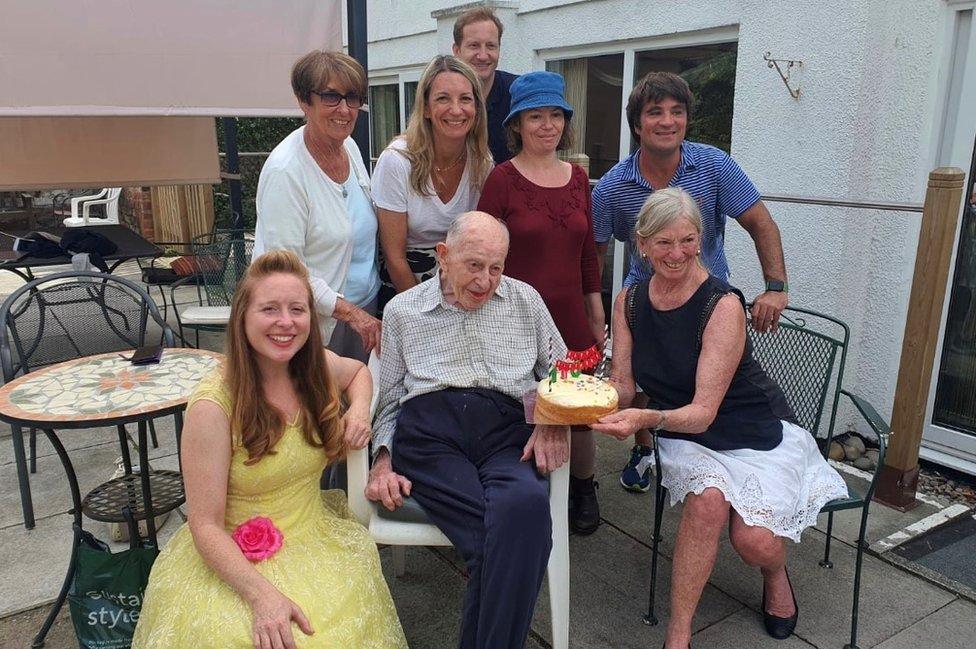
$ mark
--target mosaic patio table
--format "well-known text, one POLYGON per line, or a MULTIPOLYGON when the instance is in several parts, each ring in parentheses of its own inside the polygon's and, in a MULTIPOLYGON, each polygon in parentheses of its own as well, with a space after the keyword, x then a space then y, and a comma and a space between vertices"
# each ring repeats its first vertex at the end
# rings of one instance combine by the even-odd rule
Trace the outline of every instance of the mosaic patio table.
MULTIPOLYGON (((0 419, 13 424, 42 429, 54 448, 65 470, 71 491, 74 538, 73 549, 78 543, 82 527, 82 512, 96 520, 129 522, 131 531, 135 531, 134 520, 145 520, 149 538, 156 545, 155 516, 176 508, 185 501, 181 477, 177 471, 148 470, 147 421, 162 416, 175 415, 178 449, 182 430, 182 412, 192 391, 203 377, 219 365, 222 355, 207 350, 166 348, 158 364, 134 366, 117 353, 108 353, 75 359, 40 369, 18 378, 0 388, 0 419), (82 499, 76 476, 69 457, 55 430, 116 426, 134 422, 138 424, 139 472, 133 472, 125 436, 120 432, 125 474, 99 485, 82 499)), ((35 639, 34 646, 41 646, 48 629, 62 606, 74 574, 76 556, 73 551, 62 589, 41 631, 35 639)), ((131 542, 137 542, 138 535, 133 533, 131 542)))

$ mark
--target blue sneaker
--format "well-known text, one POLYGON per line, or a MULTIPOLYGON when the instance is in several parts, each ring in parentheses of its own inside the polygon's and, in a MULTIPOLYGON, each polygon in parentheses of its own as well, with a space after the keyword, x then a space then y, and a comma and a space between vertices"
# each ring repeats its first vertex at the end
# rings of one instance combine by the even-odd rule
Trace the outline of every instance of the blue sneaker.
POLYGON ((642 493, 650 490, 652 470, 654 463, 654 455, 651 447, 638 444, 632 448, 630 460, 620 474, 620 483, 625 490, 642 493))

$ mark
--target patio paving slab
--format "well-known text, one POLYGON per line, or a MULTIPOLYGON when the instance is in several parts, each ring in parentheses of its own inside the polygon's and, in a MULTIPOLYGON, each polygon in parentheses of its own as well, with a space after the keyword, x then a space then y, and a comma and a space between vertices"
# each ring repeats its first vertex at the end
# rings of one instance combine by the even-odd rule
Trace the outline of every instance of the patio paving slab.
POLYGON ((942 608, 878 645, 876 649, 917 649, 921 647, 937 647, 941 649, 972 649, 976 635, 976 604, 961 599, 957 599, 942 608))
MULTIPOLYGON (((49 610, 45 607, 35 609, 0 619, 0 645, 6 649, 29 649, 34 636, 39 630, 49 610)), ((78 645, 66 606, 56 619, 46 638, 44 649, 77 649, 78 645)))
MULTIPOLYGON (((625 534, 650 547, 654 520, 654 496, 652 492, 640 494, 626 491, 619 486, 611 483, 604 489, 602 482, 598 494, 602 519, 625 534)), ((673 551, 673 542, 677 532, 682 504, 678 504, 674 509, 665 507, 662 523, 662 553, 670 557, 673 551)))
POLYGON ((713 649, 760 649, 764 648, 791 649, 809 649, 811 645, 795 635, 783 640, 774 639, 767 635, 761 624, 757 624, 755 613, 746 609, 736 612, 694 634, 692 638, 692 646, 713 649))
MULTIPOLYGON (((0 529, 0 617, 51 602, 59 591, 68 565, 72 536, 71 528, 72 516, 63 513, 37 520, 36 528, 29 531, 18 525, 0 529)), ((157 534, 162 545, 176 532, 184 519, 174 510, 157 534)), ((107 524, 84 519, 84 527, 98 538, 105 541, 109 540, 107 524)), ((127 543, 110 543, 113 552, 129 548, 127 543)), ((0 641, 0 647, 9 646, 0 641)))
MULTIPOLYGON (((916 522, 936 513, 945 508, 930 502, 920 501, 919 506, 908 512, 900 512, 875 501, 870 506, 866 538, 869 545, 916 522)), ((851 510, 834 513, 833 536, 851 545, 855 544, 858 536, 860 523, 860 510, 851 510)), ((867 483, 863 478, 841 471, 840 474, 848 485, 863 494, 867 488, 867 483)), ((815 528, 826 534, 827 524, 827 514, 820 514, 815 528)))
MULTIPOLYGON (((611 647, 623 649, 644 649, 658 646, 663 642, 667 621, 666 606, 659 610, 659 625, 652 627, 643 624, 642 617, 646 611, 651 558, 650 549, 609 525, 602 526, 590 536, 572 536, 570 540, 570 648, 611 647)), ((708 585, 703 594, 699 615, 695 619, 694 629, 703 629, 741 609, 742 605, 708 585)), ((548 583, 544 585, 535 609, 533 630, 551 644, 551 632, 548 593, 548 583)), ((659 565, 659 593, 666 593, 670 585, 671 563, 663 557, 659 565)))
MULTIPOLYGON (((31 476, 31 490, 36 520, 65 512, 71 508, 71 496, 64 470, 56 456, 38 457, 37 473, 31 476)), ((89 491, 112 477, 119 453, 118 441, 86 448, 81 452, 75 452, 71 457, 82 497, 89 491)), ((0 530, 15 526, 24 531, 18 484, 15 467, 11 464, 0 468, 0 530)), ((150 455, 151 464, 154 469, 178 470, 178 460, 174 449, 167 454, 159 456, 150 455)))
MULTIPOLYGON (((822 556, 824 535, 816 530, 807 530, 800 544, 790 544, 788 563, 800 610, 796 635, 816 647, 840 647, 848 640, 853 591, 855 549, 845 544, 835 542, 830 556, 835 566, 831 569, 821 568, 818 563, 822 556)), ((955 598, 953 594, 900 570, 894 570, 885 561, 865 554, 862 575, 858 639, 860 647, 873 647, 946 605, 955 598)), ((718 558, 709 582, 729 597, 741 602, 753 611, 754 624, 761 629, 761 619, 758 612, 761 604, 762 583, 759 571, 744 565, 727 540, 720 544, 718 558)))
POLYGON ((611 487, 621 489, 619 482, 619 474, 630 458, 630 451, 633 445, 633 439, 625 440, 620 440, 601 434, 595 434, 597 449, 595 476, 601 483, 602 488, 607 489, 611 487))
POLYGON ((438 649, 456 644, 465 579, 453 566, 430 548, 416 547, 406 547, 406 573, 400 578, 394 577, 392 563, 392 549, 387 547, 380 550, 384 574, 389 585, 408 644, 413 649, 438 649))

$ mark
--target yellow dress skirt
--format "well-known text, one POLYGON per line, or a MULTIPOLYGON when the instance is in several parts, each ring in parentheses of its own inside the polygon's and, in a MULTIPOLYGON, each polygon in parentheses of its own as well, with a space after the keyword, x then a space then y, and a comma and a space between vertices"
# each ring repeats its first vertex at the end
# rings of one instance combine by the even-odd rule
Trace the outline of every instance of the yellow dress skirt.
MULTIPOLYGON (((378 552, 367 531, 350 516, 344 494, 339 491, 320 492, 319 479, 326 462, 322 449, 308 446, 298 425, 289 425, 274 451, 253 465, 244 465, 248 452, 235 439, 226 501, 225 528, 230 534, 242 523, 256 517, 268 517, 283 534, 283 545, 274 555, 251 565, 302 609, 316 633, 308 637, 292 622, 292 629, 297 647, 383 649, 407 646, 388 587, 382 575, 378 552)), ((188 525, 183 525, 163 548, 152 569, 132 647, 136 649, 216 648, 225 649, 252 647, 252 614, 249 605, 204 562, 195 546, 188 525)), ((218 373, 203 381, 189 402, 204 399, 216 402, 229 414, 231 402, 218 373)))

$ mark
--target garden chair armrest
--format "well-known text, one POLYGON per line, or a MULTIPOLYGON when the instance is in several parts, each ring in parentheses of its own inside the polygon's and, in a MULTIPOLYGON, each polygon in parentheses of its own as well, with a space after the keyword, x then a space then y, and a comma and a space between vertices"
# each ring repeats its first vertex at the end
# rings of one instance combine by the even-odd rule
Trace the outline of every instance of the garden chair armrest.
POLYGON ((852 403, 878 437, 881 456, 885 452, 888 440, 891 434, 891 429, 889 424, 876 410, 872 405, 863 398, 845 389, 841 389, 840 393, 851 399, 852 403))
POLYGON ((369 461, 369 446, 361 449, 350 449, 346 455, 347 473, 348 501, 350 509, 357 520, 364 526, 369 526, 372 509, 365 495, 365 489, 368 481, 369 461))
POLYGON ((200 276, 198 272, 193 274, 182 277, 171 284, 171 290, 190 284, 196 285, 200 283, 199 282, 200 276))
POLYGON ((865 511, 874 496, 882 470, 885 465, 885 458, 888 440, 891 434, 890 425, 879 415, 874 407, 864 399, 847 390, 841 389, 841 393, 849 398, 871 428, 876 434, 879 447, 878 457, 868 489, 864 495, 865 505, 865 511))
MULTIPOLYGON (((365 490, 368 482, 370 462, 369 445, 362 449, 349 449, 346 456, 348 497, 350 509, 357 520, 368 528, 373 509, 371 503, 366 499, 365 490)), ((367 364, 373 384, 373 393, 370 405, 370 416, 374 416, 378 398, 378 385, 380 361, 374 350, 370 355, 367 364)))
POLYGON ((178 322, 180 321, 180 317, 178 305, 175 294, 177 289, 191 284, 197 288, 197 303, 202 306, 204 303, 200 283, 200 276, 198 272, 194 274, 182 277, 169 285, 170 296, 170 300, 174 307, 178 322))

